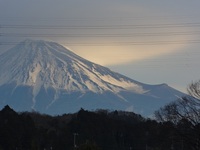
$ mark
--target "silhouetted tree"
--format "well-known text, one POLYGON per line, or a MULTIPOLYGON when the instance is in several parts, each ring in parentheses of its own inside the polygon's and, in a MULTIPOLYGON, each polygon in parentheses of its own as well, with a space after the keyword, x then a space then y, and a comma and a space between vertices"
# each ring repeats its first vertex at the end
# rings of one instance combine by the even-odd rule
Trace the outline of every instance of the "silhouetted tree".
POLYGON ((184 130, 186 125, 188 127, 186 128, 190 131, 188 132, 182 132, 184 131, 179 132, 183 137, 189 139, 186 141, 190 141, 191 145, 190 149, 191 148, 198 150, 200 147, 200 127, 199 129, 200 121, 200 81, 196 82, 192 82, 188 87, 187 90, 189 94, 189 96, 187 96, 180 98, 177 100, 163 107, 159 110, 155 112, 156 119, 162 122, 166 121, 170 121, 177 125, 178 123, 179 127, 181 123, 182 127, 178 129, 184 130), (192 136, 191 134, 192 132, 192 136))

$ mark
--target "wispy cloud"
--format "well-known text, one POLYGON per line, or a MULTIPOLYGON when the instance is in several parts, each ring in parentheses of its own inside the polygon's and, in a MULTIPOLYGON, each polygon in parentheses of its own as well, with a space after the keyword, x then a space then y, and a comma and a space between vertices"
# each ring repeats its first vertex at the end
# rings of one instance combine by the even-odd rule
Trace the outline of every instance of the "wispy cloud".
MULTIPOLYGON (((179 44, 171 44, 151 45, 142 45, 122 46, 95 46, 91 46, 85 47, 87 46, 79 47, 73 47, 72 50, 79 55, 93 62, 103 65, 116 65, 130 63, 132 62, 144 60, 150 58, 157 57, 181 51, 183 47, 187 46, 187 42, 179 44)), ((173 40, 175 41, 179 41, 185 37, 180 37, 175 39, 173 40)))

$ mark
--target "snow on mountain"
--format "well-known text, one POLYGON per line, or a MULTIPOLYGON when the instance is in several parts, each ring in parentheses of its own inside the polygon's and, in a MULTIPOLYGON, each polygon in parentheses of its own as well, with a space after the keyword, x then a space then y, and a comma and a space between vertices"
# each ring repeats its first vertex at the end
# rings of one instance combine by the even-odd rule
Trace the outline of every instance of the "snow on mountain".
POLYGON ((13 82, 34 87, 34 93, 36 93, 43 84, 45 88, 52 87, 56 89, 64 89, 69 92, 74 91, 80 91, 84 92, 88 91, 92 91, 96 93, 107 91, 111 91, 116 93, 124 89, 130 89, 130 88, 136 92, 144 92, 141 86, 134 83, 129 79, 125 79, 119 75, 116 75, 108 69, 98 65, 90 62, 76 55, 62 46, 56 43, 52 42, 40 41, 26 40, 15 47, 3 55, 1 57, 1 64, 3 64, 0 70, 0 85, 7 83, 13 82))
POLYGON ((149 103, 154 103, 159 99, 163 99, 156 103, 157 107, 161 106, 163 102, 165 103, 175 99, 175 95, 180 96, 182 93, 165 85, 160 85, 154 86, 141 83, 114 72, 107 68, 91 62, 75 54, 64 47, 54 42, 50 42, 41 40, 33 40, 27 39, 4 53, 0 57, 0 103, 0 107, 8 103, 20 111, 33 109, 42 112, 53 114, 63 113, 73 111, 77 111, 81 107, 85 107, 88 109, 105 108, 112 109, 125 109, 129 110, 131 109, 139 111, 144 108, 143 112, 146 108, 145 104, 141 105, 143 101, 150 100, 149 103))

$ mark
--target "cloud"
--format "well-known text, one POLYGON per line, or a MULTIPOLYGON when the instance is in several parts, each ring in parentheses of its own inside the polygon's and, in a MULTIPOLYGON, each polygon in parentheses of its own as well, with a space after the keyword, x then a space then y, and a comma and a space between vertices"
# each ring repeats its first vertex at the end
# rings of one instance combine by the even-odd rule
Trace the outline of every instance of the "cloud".
POLYGON ((123 46, 94 46, 72 47, 71 49, 77 54, 83 57, 84 58, 96 63, 107 66, 113 65, 117 65, 129 63, 144 60, 150 58, 157 57, 173 53, 179 52, 188 43, 182 43, 180 44, 153 45, 143 45, 123 46))

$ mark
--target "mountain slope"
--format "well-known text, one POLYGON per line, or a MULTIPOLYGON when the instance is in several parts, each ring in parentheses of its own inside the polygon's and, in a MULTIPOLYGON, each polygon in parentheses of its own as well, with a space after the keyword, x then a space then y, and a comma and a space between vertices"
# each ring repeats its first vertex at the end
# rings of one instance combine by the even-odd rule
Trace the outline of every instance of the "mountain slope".
POLYGON ((39 40, 25 40, 6 52, 0 55, 0 65, 2 66, 0 69, 0 106, 10 104, 15 109, 19 111, 27 110, 31 110, 31 109, 45 113, 55 114, 78 111, 82 107, 88 109, 95 109, 99 108, 114 109, 125 109, 142 113, 144 110, 144 114, 150 114, 157 108, 170 101, 175 100, 176 96, 181 96, 183 93, 171 88, 164 84, 160 85, 147 85, 136 81, 117 73, 113 72, 107 68, 91 62, 84 59, 56 43, 39 40), (154 108, 147 108, 152 104, 154 104, 154 108))

